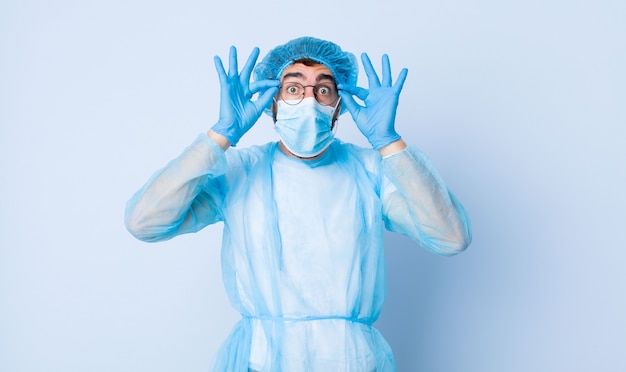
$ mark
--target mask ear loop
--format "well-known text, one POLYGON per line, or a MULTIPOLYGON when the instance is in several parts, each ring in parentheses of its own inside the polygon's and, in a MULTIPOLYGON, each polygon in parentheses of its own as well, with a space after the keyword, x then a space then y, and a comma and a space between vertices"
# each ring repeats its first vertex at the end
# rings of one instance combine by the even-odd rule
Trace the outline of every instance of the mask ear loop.
POLYGON ((276 123, 277 119, 277 114, 278 108, 277 106, 278 104, 275 97, 272 97, 273 101, 272 106, 270 110, 271 110, 274 124, 276 123))
POLYGON ((341 97, 338 97, 337 103, 335 104, 334 109, 333 116, 335 116, 335 119, 332 121, 331 126, 331 131, 334 137, 335 133, 336 135, 337 128, 337 124, 339 117, 339 113, 337 113, 337 108, 338 108, 341 101, 341 97))

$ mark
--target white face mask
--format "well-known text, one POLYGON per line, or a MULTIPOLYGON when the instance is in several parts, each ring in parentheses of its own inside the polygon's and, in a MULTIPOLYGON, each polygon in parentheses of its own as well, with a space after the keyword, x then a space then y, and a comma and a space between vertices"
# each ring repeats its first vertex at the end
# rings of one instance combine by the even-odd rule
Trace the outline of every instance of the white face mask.
POLYGON ((281 100, 277 101, 277 112, 275 128, 279 135, 282 142, 289 151, 298 157, 307 158, 316 156, 323 152, 332 142, 334 138, 334 133, 331 128, 333 116, 338 104, 334 106, 326 106, 318 103, 314 97, 305 98, 298 104, 294 105, 290 105, 281 100))

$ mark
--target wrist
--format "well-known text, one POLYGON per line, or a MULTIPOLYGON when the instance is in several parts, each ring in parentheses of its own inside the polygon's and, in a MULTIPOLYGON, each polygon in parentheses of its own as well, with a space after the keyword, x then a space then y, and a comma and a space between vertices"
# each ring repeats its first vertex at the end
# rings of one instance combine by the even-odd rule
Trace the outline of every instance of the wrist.
POLYGON ((386 146, 392 143, 401 139, 401 136, 398 134, 392 128, 384 132, 373 133, 371 136, 367 136, 368 141, 372 145, 373 149, 377 151, 386 146))
POLYGON ((228 139, 228 138, 212 129, 207 132, 207 136, 217 143, 224 151, 228 149, 231 145, 231 143, 228 139))
MULTIPOLYGON (((239 140, 241 136, 240 129, 237 124, 229 121, 224 121, 221 117, 219 121, 210 128, 210 132, 211 131, 224 137, 228 142, 228 144, 224 144, 227 148, 231 146, 235 146, 239 140)), ((224 140, 220 138, 222 145, 224 140)))
POLYGON ((378 150, 382 157, 387 157, 400 152, 404 150, 407 146, 405 142, 401 139, 392 142, 378 149, 378 150))

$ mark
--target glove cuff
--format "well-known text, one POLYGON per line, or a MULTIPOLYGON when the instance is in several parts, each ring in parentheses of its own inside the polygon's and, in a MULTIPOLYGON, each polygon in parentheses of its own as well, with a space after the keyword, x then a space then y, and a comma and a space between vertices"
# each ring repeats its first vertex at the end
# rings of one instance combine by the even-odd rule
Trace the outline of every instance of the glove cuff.
POLYGON ((240 138, 240 135, 238 135, 236 125, 232 124, 227 124, 222 122, 218 122, 210 129, 215 132, 225 137, 230 142, 231 146, 235 147, 240 138))
POLYGON ((369 143, 372 145, 373 149, 378 151, 380 149, 396 141, 401 139, 401 136, 394 131, 383 135, 377 136, 372 138, 368 138, 369 143))

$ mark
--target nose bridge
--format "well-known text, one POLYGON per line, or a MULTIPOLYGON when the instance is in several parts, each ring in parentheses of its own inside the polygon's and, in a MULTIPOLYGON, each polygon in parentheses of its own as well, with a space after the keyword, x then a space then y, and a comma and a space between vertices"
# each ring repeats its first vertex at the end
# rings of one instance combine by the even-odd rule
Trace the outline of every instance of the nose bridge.
POLYGON ((306 98, 311 97, 315 97, 315 86, 313 85, 303 85, 304 91, 304 97, 306 98))

